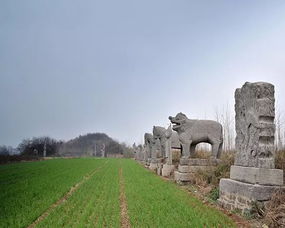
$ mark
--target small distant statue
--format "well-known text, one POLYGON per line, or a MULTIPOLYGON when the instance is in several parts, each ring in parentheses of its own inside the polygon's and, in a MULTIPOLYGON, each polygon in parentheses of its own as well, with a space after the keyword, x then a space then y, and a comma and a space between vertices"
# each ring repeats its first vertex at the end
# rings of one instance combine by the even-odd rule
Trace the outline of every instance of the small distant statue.
POLYGON ((33 154, 36 156, 38 156, 38 150, 36 148, 33 150, 33 154))
POLYGON ((105 144, 103 142, 101 150, 102 157, 106 157, 105 148, 105 144))

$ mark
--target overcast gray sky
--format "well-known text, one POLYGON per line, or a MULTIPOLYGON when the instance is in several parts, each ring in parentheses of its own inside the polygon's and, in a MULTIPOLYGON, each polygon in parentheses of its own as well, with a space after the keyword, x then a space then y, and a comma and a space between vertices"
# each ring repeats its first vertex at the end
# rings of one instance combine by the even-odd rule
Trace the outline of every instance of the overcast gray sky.
POLYGON ((192 118, 214 118, 215 110, 228 104, 233 114, 233 91, 247 81, 267 81, 275 84, 278 109, 284 110, 285 68, 285 1, 240 0, 208 1, 176 0, 110 1, 32 0, 1 0, 0 5, 0 144, 16 146, 23 138, 46 135, 65 140, 90 132, 104 132, 116 139, 129 143, 142 142, 144 132, 150 132, 153 125, 168 126, 168 116, 182 111, 192 118))

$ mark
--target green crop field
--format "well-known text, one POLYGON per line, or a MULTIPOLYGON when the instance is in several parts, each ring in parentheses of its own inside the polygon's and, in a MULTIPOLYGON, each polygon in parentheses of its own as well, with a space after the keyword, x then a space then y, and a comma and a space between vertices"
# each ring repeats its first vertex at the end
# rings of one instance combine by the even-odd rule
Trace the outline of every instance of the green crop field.
POLYGON ((133 160, 123 159, 106 159, 83 158, 79 159, 58 159, 36 162, 20 163, 0 166, 0 227, 123 227, 127 225, 133 227, 235 227, 234 223, 226 216, 218 210, 208 207, 173 183, 162 179, 144 168, 133 160))

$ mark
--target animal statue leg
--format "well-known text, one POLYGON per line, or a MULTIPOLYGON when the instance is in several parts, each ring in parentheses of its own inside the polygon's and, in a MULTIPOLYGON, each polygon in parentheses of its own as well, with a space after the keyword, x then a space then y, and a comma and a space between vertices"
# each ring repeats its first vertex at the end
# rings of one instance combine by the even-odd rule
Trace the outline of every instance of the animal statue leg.
POLYGON ((217 159, 219 148, 220 144, 216 142, 212 144, 212 153, 211 158, 217 159))
POLYGON ((223 146, 223 142, 222 141, 219 145, 218 151, 217 158, 220 158, 223 146))
POLYGON ((189 143, 182 144, 182 158, 189 158, 190 156, 190 148, 192 141, 189 143))
POLYGON ((196 145, 191 144, 190 149, 190 157, 193 157, 195 154, 196 145))

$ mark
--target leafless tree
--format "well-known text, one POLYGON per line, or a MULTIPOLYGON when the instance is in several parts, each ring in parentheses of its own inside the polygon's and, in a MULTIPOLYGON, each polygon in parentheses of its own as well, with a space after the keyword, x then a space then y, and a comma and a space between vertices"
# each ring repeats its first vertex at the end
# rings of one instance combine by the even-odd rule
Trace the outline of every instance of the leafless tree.
POLYGON ((276 150, 282 150, 284 147, 285 132, 284 125, 285 124, 284 117, 283 113, 278 109, 277 108, 276 113, 275 121, 276 129, 275 140, 276 150))
POLYGON ((234 150, 235 144, 235 120, 234 116, 230 111, 229 105, 227 104, 226 106, 222 106, 222 108, 216 107, 215 110, 215 117, 216 121, 222 124, 223 128, 223 140, 224 138, 223 149, 225 151, 230 151, 234 150))

